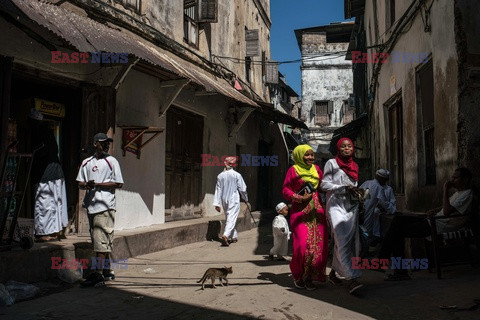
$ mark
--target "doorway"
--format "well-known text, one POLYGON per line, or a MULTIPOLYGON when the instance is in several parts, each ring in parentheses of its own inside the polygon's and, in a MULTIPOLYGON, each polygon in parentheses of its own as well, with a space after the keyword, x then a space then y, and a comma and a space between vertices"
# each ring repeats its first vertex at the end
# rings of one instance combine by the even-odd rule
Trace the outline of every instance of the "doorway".
POLYGON ((171 106, 167 112, 166 139, 165 174, 165 181, 166 185, 165 190, 165 216, 166 221, 170 221, 195 218, 201 217, 202 212, 199 206, 201 201, 201 156, 203 148, 203 117, 176 107, 171 106))

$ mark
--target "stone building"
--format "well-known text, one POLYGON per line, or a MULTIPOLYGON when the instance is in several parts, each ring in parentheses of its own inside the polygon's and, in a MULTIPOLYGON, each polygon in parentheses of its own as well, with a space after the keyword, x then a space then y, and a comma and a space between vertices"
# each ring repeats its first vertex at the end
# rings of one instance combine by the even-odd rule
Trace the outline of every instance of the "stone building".
POLYGON ((354 111, 349 105, 348 100, 353 91, 352 70, 351 62, 345 59, 351 33, 354 23, 335 23, 328 25, 294 30, 302 58, 301 70, 302 84, 302 98, 301 119, 305 121, 310 131, 306 133, 306 140, 314 149, 317 156, 324 159, 330 158, 329 146, 334 130, 348 123, 354 119, 354 111))
MULTIPOLYGON (((113 1, 91 0, 46 1, 30 0, 7 0, 0 3, 0 26, 3 32, 0 36, 1 147, 3 151, 8 139, 7 127, 15 127, 19 151, 30 152, 28 114, 30 109, 35 108, 42 112, 55 130, 66 177, 70 220, 77 231, 86 231, 85 215, 81 206, 82 192, 78 192, 75 179, 80 161, 91 152, 93 134, 106 131, 115 140, 109 152, 119 160, 126 185, 117 194, 116 229, 127 229, 165 223, 170 220, 218 215, 211 205, 216 179, 222 168, 202 159, 205 154, 218 159, 225 155, 238 155, 241 163, 238 169, 246 179, 252 207, 272 206, 281 186, 279 182, 287 164, 287 151, 281 130, 276 122, 289 122, 290 117, 279 119, 263 111, 259 103, 269 103, 269 90, 263 79, 266 64, 270 57, 270 0, 185 0, 181 1, 117 0, 113 1), (278 164, 259 166, 254 162, 243 160, 244 156, 278 156, 278 164)), ((31 203, 27 203, 23 215, 31 217, 31 203)))
POLYGON ((363 78, 359 73, 355 80, 367 85, 356 87, 355 96, 364 98, 368 121, 364 129, 363 142, 370 144, 371 174, 379 167, 389 168, 392 173, 391 181, 399 200, 399 207, 420 212, 441 204, 443 182, 450 178, 454 168, 461 166, 468 167, 474 174, 474 183, 480 183, 480 134, 475 128, 480 119, 478 107, 479 89, 480 46, 478 42, 480 34, 479 2, 470 0, 406 1, 365 1, 345 0, 345 18, 356 17, 356 24, 349 50, 352 56, 359 53, 366 58, 361 62, 365 71, 363 78), (374 55, 388 56, 388 60, 374 59, 374 55))

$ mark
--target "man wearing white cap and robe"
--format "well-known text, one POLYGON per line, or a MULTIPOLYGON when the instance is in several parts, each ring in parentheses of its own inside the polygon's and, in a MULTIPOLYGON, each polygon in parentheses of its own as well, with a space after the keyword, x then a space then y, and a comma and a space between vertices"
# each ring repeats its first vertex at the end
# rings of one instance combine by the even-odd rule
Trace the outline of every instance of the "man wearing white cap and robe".
POLYGON ((369 189, 370 198, 366 199, 364 204, 365 208, 364 219, 363 225, 368 233, 369 239, 375 242, 381 238, 380 214, 395 214, 396 210, 396 201, 393 190, 387 183, 390 174, 388 170, 384 169, 376 170, 375 179, 365 181, 360 188, 369 189))
POLYGON ((249 206, 248 202, 247 187, 240 173, 236 172, 232 167, 236 166, 237 157, 231 156, 224 159, 225 168, 224 171, 217 176, 217 180, 213 204, 216 210, 220 212, 222 207, 226 217, 225 227, 223 235, 221 236, 222 246, 229 246, 229 243, 238 241, 238 234, 235 227, 240 210, 240 200, 243 199, 249 206))

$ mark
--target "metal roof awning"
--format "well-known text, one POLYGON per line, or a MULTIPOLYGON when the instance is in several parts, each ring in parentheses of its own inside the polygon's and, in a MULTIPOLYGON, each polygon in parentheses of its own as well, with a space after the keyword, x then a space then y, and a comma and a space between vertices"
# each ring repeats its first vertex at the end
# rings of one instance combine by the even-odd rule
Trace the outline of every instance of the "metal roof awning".
POLYGON ((284 135, 287 146, 289 150, 293 150, 298 144, 299 146, 299 142, 295 139, 291 133, 285 132, 283 133, 284 135))
MULTIPOLYGON (((259 107, 257 103, 239 92, 227 81, 210 73, 194 64, 157 47, 140 37, 115 29, 110 28, 87 17, 78 15, 73 12, 49 3, 32 0, 9 0, 29 18, 67 42, 81 52, 95 52, 128 53, 173 73, 182 78, 190 79, 197 84, 205 87, 207 91, 215 91, 227 97, 254 107, 259 107)), ((8 10, 12 8, 7 1, 2 1, 0 8, 8 10)))
POLYGON ((332 154, 335 154, 337 149, 336 145, 338 140, 343 137, 347 137, 354 141, 357 137, 362 127, 366 126, 367 120, 367 114, 362 114, 361 116, 347 124, 335 130, 332 137, 330 144, 330 148, 329 149, 332 154))
POLYGON ((268 119, 275 122, 280 123, 286 124, 296 128, 308 129, 305 123, 287 114, 274 109, 272 104, 269 103, 259 102, 261 109, 256 111, 259 112, 268 119))

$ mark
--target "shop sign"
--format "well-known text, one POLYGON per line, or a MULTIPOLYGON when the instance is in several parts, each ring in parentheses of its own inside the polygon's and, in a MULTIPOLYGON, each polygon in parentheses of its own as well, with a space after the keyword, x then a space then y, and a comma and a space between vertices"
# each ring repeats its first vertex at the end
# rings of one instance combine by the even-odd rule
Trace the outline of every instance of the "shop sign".
POLYGON ((36 98, 34 100, 35 109, 44 114, 53 116, 58 117, 65 117, 65 105, 60 103, 45 100, 36 98))
POLYGON ((142 141, 142 136, 137 137, 140 133, 140 131, 138 130, 132 129, 134 130, 123 130, 123 139, 125 147, 124 150, 130 152, 134 154, 138 157, 141 151, 142 141))

